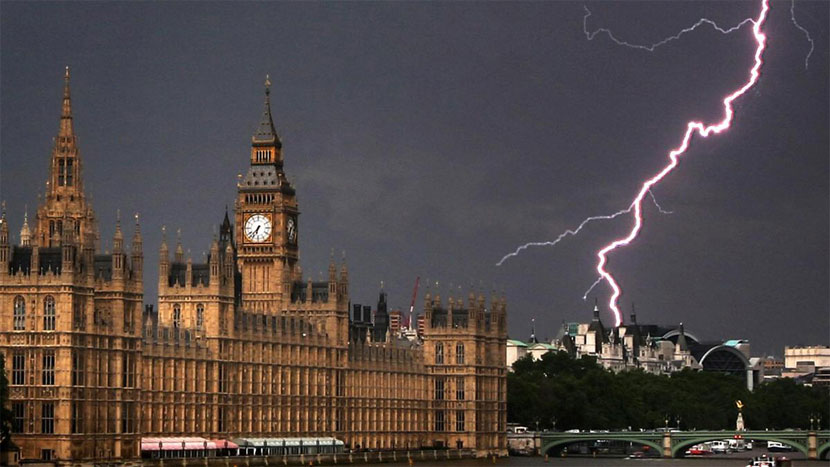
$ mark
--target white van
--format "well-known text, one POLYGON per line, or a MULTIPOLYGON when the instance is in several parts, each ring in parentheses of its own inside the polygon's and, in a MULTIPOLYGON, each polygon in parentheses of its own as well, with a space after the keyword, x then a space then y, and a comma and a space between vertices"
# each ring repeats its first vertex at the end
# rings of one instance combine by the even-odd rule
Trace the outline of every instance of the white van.
POLYGON ((711 449, 714 454, 724 454, 730 451, 729 445, 729 441, 718 440, 720 441, 712 441, 710 445, 711 445, 711 449))

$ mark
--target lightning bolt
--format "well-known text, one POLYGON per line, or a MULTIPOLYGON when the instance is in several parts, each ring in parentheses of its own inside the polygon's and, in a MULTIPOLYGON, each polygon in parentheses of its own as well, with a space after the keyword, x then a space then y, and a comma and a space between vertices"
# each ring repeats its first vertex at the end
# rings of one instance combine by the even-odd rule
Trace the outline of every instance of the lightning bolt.
POLYGON ((616 38, 612 32, 606 28, 599 28, 592 32, 589 31, 587 25, 588 19, 592 14, 588 7, 584 5, 585 13, 583 20, 583 30, 585 35, 588 40, 593 40, 595 36, 601 33, 607 35, 609 39, 618 45, 652 52, 659 47, 673 41, 677 40, 682 36, 697 29, 699 27, 705 24, 712 26, 717 31, 723 34, 729 34, 740 29, 746 24, 754 22, 752 18, 747 18, 738 24, 730 28, 726 29, 721 27, 715 22, 707 18, 701 18, 693 25, 682 30, 673 36, 668 37, 658 42, 648 45, 634 44, 616 38))
MULTIPOLYGON (((504 256, 495 266, 501 266, 507 260, 518 255, 523 251, 531 247, 554 246, 567 237, 576 235, 588 224, 594 221, 603 220, 610 220, 625 214, 629 213, 635 208, 631 204, 627 209, 619 211, 609 215, 602 215, 589 217, 583 220, 576 228, 567 230, 562 233, 555 239, 551 241, 537 242, 530 242, 520 246, 514 251, 504 256)), ((663 210, 652 193, 649 191, 652 200, 660 213, 665 214, 672 214, 672 211, 667 211, 663 210)))
POLYGON ((795 0, 791 0, 791 6, 790 10, 792 23, 801 31, 803 32, 806 38, 810 44, 810 48, 806 57, 805 58, 805 70, 808 70, 809 59, 814 50, 814 42, 811 36, 807 30, 798 23, 795 17, 794 9, 795 5, 795 0))
MULTIPOLYGON (((634 218, 634 225, 628 234, 624 237, 613 241, 601 249, 597 254, 598 261, 596 269, 601 279, 606 281, 613 291, 608 304, 615 317, 615 327, 622 323, 621 314, 616 302, 621 294, 621 289, 613 277, 605 268, 608 261, 607 255, 615 249, 630 244, 638 235, 642 226, 642 200, 654 185, 658 183, 678 165, 678 158, 685 153, 690 144, 692 136, 696 133, 705 138, 712 134, 718 134, 730 128, 734 115, 732 103, 757 83, 760 75, 760 69, 763 63, 762 56, 766 46, 766 36, 761 31, 769 10, 768 0, 762 0, 761 10, 757 19, 744 20, 737 28, 749 21, 753 24, 753 34, 757 44, 754 56, 754 64, 750 71, 749 79, 739 88, 723 99, 724 116, 721 121, 713 124, 707 125, 699 121, 692 121, 688 122, 681 144, 669 153, 670 162, 651 178, 645 181, 632 203, 634 218)), ((678 37, 685 32, 681 33, 657 44, 665 43, 678 37)), ((699 20, 691 29, 705 22, 711 24, 708 20, 699 20)), ((608 35, 616 42, 622 42, 615 39, 609 30, 608 35)), ((639 46, 648 50, 654 50, 647 47, 639 46)))

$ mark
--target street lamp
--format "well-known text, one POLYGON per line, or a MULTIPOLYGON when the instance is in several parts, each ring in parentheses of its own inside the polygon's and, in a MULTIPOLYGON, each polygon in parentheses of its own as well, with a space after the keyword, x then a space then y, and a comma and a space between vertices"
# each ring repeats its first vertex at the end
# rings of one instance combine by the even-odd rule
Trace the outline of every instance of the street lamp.
POLYGON ((813 413, 811 413, 810 416, 810 430, 814 430, 815 429, 814 426, 815 418, 813 413))
POLYGON ((668 416, 667 414, 664 421, 665 423, 665 429, 668 430, 668 425, 669 421, 668 416))

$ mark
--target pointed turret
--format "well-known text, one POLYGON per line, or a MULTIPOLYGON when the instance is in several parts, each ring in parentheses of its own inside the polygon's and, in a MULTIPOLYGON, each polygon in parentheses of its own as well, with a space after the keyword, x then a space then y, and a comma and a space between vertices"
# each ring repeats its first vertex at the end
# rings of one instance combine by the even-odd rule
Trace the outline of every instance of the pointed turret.
POLYGON ((123 233, 121 229, 121 225, 120 210, 118 210, 117 213, 116 225, 115 232, 113 238, 113 253, 123 253, 123 233))
POLYGON ((334 251, 332 248, 330 255, 330 260, 328 268, 328 281, 329 295, 333 301, 336 297, 337 289, 337 271, 335 262, 334 257, 334 251))
POLYGON ((190 254, 190 250, 188 250, 185 279, 185 283, 181 285, 188 286, 193 284, 193 267, 192 258, 190 254))
POLYGON ((87 204, 82 183, 82 163, 77 143, 77 137, 74 132, 70 92, 70 76, 68 66, 65 72, 62 104, 59 128, 52 150, 49 173, 46 183, 46 190, 43 202, 38 204, 37 225, 34 230, 38 239, 31 239, 46 247, 55 247, 60 245, 64 219, 68 218, 74 226, 77 242, 86 238, 86 233, 94 228, 94 216, 87 204))
MULTIPOLYGON (((268 146, 273 146, 280 150, 282 145, 275 129, 271 112, 270 99, 270 86, 271 84, 269 75, 266 75, 265 86, 265 98, 263 115, 257 128, 252 138, 253 145, 268 146)), ((268 162, 275 162, 274 159, 268 162)))
POLYGON ((118 209, 115 232, 113 238, 112 264, 113 270, 113 279, 120 279, 124 277, 124 270, 125 266, 124 261, 125 257, 123 247, 123 234, 121 228, 120 210, 118 209))
POLYGON ((684 326, 682 321, 679 326, 679 332, 676 344, 677 351, 682 352, 688 352, 688 345, 685 336, 684 326))
MULTIPOLYGON (((278 135, 275 129, 271 112, 270 99, 270 79, 266 75, 265 88, 265 97, 264 110, 259 124, 252 137, 251 164, 255 166, 269 165, 278 168, 273 173, 269 171, 265 173, 270 177, 270 182, 278 185, 282 185, 282 181, 280 177, 282 173, 282 156, 281 152, 282 144, 278 135)), ((245 183, 249 183, 257 177, 261 176, 262 172, 255 172, 252 180, 250 172, 245 183)))
POLYGON ((593 318, 588 328, 588 332, 593 333, 594 347, 594 351, 596 354, 600 354, 602 350, 602 344, 607 341, 607 338, 604 327, 599 316, 599 311, 598 302, 595 298, 595 305, 593 311, 593 318))
POLYGON ((178 263, 182 263, 184 260, 184 255, 183 248, 181 242, 181 229, 177 229, 177 243, 175 251, 174 262, 178 263))
POLYGON ((231 243, 227 243, 225 247, 223 265, 224 263, 224 274, 229 282, 234 282, 234 251, 232 247, 231 243))
POLYGON ((381 282, 381 288, 377 305, 374 324, 372 331, 372 340, 375 342, 385 342, 389 326, 389 318, 387 304, 387 296, 383 288, 383 282, 381 282))
POLYGON ((233 229, 231 223, 229 219, 227 205, 226 207, 223 221, 220 227, 220 233, 219 242, 222 247, 232 242, 233 234, 233 229))
POLYGON ((137 212, 134 216, 135 220, 135 225, 134 234, 131 247, 131 259, 132 275, 135 280, 139 281, 143 281, 143 241, 140 229, 139 216, 137 212))
POLYGON ((5 202, 2 202, 2 212, 0 215, 0 276, 8 274, 10 257, 9 232, 8 224, 6 218, 5 202))
POLYGON ((169 250, 167 242, 166 226, 162 226, 162 240, 159 251, 159 288, 160 290, 168 285, 170 266, 169 250))
POLYGON ((66 65, 64 80, 64 90, 63 94, 61 119, 58 136, 66 138, 74 138, 74 131, 73 127, 71 106, 70 87, 70 67, 66 65))
POLYGON ((209 258, 209 267, 211 279, 211 283, 217 283, 220 273, 219 250, 219 245, 215 235, 211 243, 209 258))
POLYGON ((538 343, 537 336, 536 338, 535 331, 535 318, 531 318, 531 331, 529 339, 529 343, 538 343))
POLYGON ((338 294, 341 301, 347 300, 348 296, 348 287, 349 283, 348 270, 346 260, 346 255, 344 250, 342 257, 342 262, 340 274, 339 292, 338 294))
POLYGON ((24 211, 24 218, 23 225, 20 232, 20 246, 31 246, 31 232, 28 223, 28 210, 27 207, 24 211))

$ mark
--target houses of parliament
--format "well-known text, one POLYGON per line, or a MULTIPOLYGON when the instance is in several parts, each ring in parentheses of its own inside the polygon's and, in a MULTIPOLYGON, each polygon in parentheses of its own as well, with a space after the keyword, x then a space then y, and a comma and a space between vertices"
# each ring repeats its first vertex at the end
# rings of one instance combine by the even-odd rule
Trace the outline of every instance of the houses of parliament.
POLYGON ((413 341, 389 333, 385 294, 381 291, 374 321, 350 302, 347 264, 330 261, 327 280, 315 281, 303 276, 299 260, 299 208, 296 193, 283 167, 283 147, 273 122, 266 80, 264 110, 251 140, 247 173, 237 180, 237 192, 231 215, 226 212, 204 263, 192 262, 178 241, 171 247, 165 237, 160 246, 157 306, 144 306, 144 247, 138 217, 116 225, 111 251, 102 252, 96 216, 84 187, 81 152, 73 125, 69 72, 66 68, 58 131, 51 154, 45 192, 32 218, 23 218, 18 241, 12 243, 4 206, 0 228, 0 344, 9 385, 12 441, 20 448, 20 458, 68 462, 140 458, 142 438, 199 436, 206 438, 327 436, 339 439, 350 449, 397 450, 430 447, 470 448, 482 455, 506 452, 506 302, 503 296, 486 298, 480 293, 442 298, 427 291, 423 299, 424 331, 413 341))

